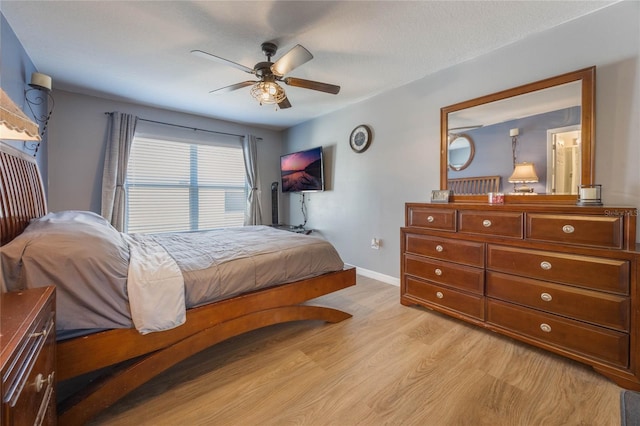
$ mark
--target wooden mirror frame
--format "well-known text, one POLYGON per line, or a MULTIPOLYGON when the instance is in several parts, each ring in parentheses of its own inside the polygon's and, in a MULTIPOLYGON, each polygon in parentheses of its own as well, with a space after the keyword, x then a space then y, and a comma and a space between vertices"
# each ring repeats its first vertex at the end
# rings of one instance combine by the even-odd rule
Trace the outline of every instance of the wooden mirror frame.
MULTIPOLYGON (((560 75, 462 102, 442 108, 440 117, 441 129, 440 189, 447 189, 448 175, 448 114, 465 109, 501 100, 576 81, 581 81, 581 151, 582 157, 581 184, 595 184, 595 66, 560 75)), ((538 203, 571 204, 577 202, 577 195, 563 195, 539 194, 535 196, 505 195, 505 203, 538 203)), ((471 195, 453 195, 450 200, 456 202, 487 202, 487 194, 471 195)))

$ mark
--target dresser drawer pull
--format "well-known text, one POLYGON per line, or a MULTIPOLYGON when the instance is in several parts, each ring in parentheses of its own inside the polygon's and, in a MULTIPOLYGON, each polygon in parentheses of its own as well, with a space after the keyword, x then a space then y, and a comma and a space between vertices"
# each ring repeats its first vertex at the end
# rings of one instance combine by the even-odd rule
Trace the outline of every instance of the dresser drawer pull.
POLYGON ((442 292, 438 291, 437 293, 436 291, 436 297, 440 299, 443 299, 444 296, 442 292))
POLYGON ((435 269, 435 273, 437 276, 441 276, 443 272, 441 269, 437 268, 435 269))
POLYGON ((541 294, 540 297, 543 301, 550 302, 552 300, 552 296, 548 293, 545 292, 541 294))
POLYGON ((444 249, 442 245, 437 245, 435 248, 437 252, 442 252, 444 249))
POLYGON ((427 222, 431 223, 435 221, 433 220, 435 220, 433 216, 431 216, 431 215, 427 217, 427 222))
POLYGON ((487 228, 491 226, 492 224, 492 222, 490 220, 486 219, 484 221, 483 219, 482 225, 487 228))
POLYGON ((565 233, 570 234, 574 232, 575 230, 575 228, 571 225, 565 225, 562 227, 562 231, 565 233))
POLYGON ((541 261, 540 267, 545 270, 550 270, 552 267, 551 263, 547 261, 543 261, 542 263, 541 261))
POLYGON ((545 323, 541 323, 543 324, 540 324, 540 329, 544 332, 548 333, 551 332, 551 326, 545 323))

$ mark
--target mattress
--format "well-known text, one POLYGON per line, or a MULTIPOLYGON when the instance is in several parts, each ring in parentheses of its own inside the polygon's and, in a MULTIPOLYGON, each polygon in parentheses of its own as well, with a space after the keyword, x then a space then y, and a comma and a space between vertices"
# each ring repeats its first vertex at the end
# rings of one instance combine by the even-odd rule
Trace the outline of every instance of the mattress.
MULTIPOLYGON (((150 298, 151 313, 169 311, 181 303, 185 309, 235 296, 239 294, 311 277, 343 269, 344 264, 335 248, 322 238, 294 233, 263 226, 235 227, 196 232, 152 234, 124 234, 117 231, 104 219, 95 213, 79 211, 65 211, 46 215, 32 221, 23 233, 0 249, 2 291, 12 291, 50 285, 56 285, 57 313, 57 328, 60 334, 77 333, 84 330, 138 327, 132 319, 131 288, 142 280, 143 294, 150 298), (170 307, 159 309, 158 303, 165 303, 170 307), (136 271, 134 280, 132 269, 136 271)), ((180 319, 173 318, 167 328, 180 325, 180 319)))

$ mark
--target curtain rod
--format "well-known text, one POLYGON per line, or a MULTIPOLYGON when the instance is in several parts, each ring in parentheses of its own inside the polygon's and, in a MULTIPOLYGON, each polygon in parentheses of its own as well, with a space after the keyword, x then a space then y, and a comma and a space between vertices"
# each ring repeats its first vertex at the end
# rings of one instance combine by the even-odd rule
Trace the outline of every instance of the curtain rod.
MULTIPOLYGON (((232 133, 223 132, 197 128, 196 127, 180 125, 176 124, 147 119, 138 117, 138 120, 158 124, 176 127, 188 129, 196 131, 199 131, 211 133, 225 135, 229 136, 244 137, 244 135, 240 135, 232 133)), ((105 115, 109 115, 113 112, 105 112, 105 115)), ((257 137, 257 140, 264 140, 260 137, 257 137)))

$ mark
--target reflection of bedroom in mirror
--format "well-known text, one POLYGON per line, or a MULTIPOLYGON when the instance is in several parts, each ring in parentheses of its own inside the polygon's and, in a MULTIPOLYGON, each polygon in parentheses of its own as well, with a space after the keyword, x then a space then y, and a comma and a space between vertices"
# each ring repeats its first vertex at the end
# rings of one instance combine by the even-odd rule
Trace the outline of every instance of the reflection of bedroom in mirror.
MULTIPOLYGON (((528 179, 529 193, 542 196, 565 197, 569 201, 576 197, 578 185, 593 183, 593 154, 595 142, 592 138, 595 115, 593 100, 595 88, 595 66, 455 104, 441 109, 442 158, 441 163, 441 189, 447 189, 450 182, 466 179, 471 180, 499 176, 500 191, 513 194, 515 163, 533 163, 537 179, 528 179), (463 129, 465 136, 472 140, 474 148, 473 161, 460 168, 451 146, 452 134, 457 137, 460 132, 454 129, 463 129), (518 128, 517 145, 514 151, 512 133, 518 128)), ((466 195, 480 195, 474 192, 455 199, 464 201, 466 195)))
POLYGON ((581 167, 581 131, 579 125, 575 125, 561 128, 551 129, 547 131, 547 162, 546 192, 549 194, 577 194, 580 183, 581 167))

